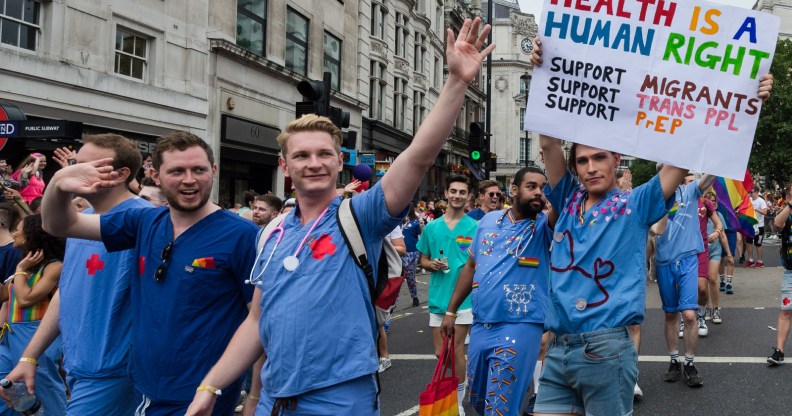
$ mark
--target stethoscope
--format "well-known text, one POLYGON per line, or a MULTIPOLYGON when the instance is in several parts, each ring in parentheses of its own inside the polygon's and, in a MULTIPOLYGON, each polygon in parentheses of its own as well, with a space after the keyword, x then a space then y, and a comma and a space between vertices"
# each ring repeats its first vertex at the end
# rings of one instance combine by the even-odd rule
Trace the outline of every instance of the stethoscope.
MULTIPOLYGON (((532 239, 534 237, 535 231, 536 220, 528 220, 530 221, 523 229, 520 234, 519 241, 516 248, 514 253, 515 257, 520 258, 527 247, 529 246, 532 239), (531 233, 527 241, 524 246, 522 245, 525 234, 530 227, 531 233)), ((508 215, 510 210, 508 209, 503 211, 504 212, 496 222, 496 227, 501 228, 504 218, 508 215)))
MULTIPOLYGON (((254 262, 254 266, 251 270, 248 280, 245 281, 246 284, 259 285, 262 283, 261 277, 269 265, 282 239, 285 234, 285 230, 282 225, 288 218, 284 218, 278 225, 270 230, 266 237, 261 249, 258 253, 254 262), (258 263, 264 251, 266 244, 275 232, 278 232, 275 244, 260 272, 253 278, 253 274, 255 267, 258 263)), ((289 272, 294 272, 300 264, 298 256, 308 237, 314 230, 329 209, 329 204, 322 212, 305 235, 298 246, 294 254, 286 257, 283 261, 283 268, 289 272)))

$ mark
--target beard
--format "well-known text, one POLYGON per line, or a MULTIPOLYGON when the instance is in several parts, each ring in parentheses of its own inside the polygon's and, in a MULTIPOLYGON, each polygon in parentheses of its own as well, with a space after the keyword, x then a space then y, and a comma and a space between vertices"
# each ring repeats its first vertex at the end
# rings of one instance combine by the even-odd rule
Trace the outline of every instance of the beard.
POLYGON ((545 209, 546 204, 543 198, 524 199, 517 194, 515 202, 515 208, 520 214, 522 218, 534 218, 541 212, 545 209), (539 202, 539 207, 537 208, 534 207, 534 202, 539 202))
POLYGON ((203 192, 199 190, 200 198, 199 203, 193 206, 185 206, 180 203, 178 198, 179 192, 172 193, 167 191, 163 187, 162 192, 166 199, 171 210, 174 210, 188 213, 196 211, 200 209, 205 206, 208 202, 210 197, 210 192, 203 192))

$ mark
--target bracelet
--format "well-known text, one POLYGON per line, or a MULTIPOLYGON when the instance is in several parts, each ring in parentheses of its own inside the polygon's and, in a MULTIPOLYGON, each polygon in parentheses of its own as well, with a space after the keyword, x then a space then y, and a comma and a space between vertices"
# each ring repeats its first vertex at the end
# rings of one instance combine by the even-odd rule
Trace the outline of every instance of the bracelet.
POLYGON ((38 364, 36 359, 35 358, 27 357, 21 357, 19 360, 19 362, 25 362, 30 363, 36 365, 37 368, 38 366, 38 364))
POLYGON ((258 402, 259 400, 259 396, 251 395, 249 395, 246 400, 249 400, 254 402, 258 402))
POLYGON ((457 314, 449 311, 447 311, 446 310, 445 315, 448 316, 455 318, 457 317, 457 314))
POLYGON ((217 396, 221 396, 222 394, 221 390, 219 388, 209 385, 201 385, 196 389, 196 393, 202 391, 207 391, 217 396))
POLYGON ((14 273, 14 276, 20 275, 23 276, 30 276, 30 273, 24 271, 18 270, 14 273))

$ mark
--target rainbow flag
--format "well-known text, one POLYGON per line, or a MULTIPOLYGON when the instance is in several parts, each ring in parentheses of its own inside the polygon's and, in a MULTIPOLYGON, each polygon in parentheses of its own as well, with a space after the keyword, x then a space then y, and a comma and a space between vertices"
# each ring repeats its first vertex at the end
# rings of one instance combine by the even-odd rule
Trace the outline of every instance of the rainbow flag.
POLYGON ((668 217, 669 221, 673 220, 678 211, 678 202, 675 202, 673 206, 668 212, 668 217))
POLYGON ((758 222, 755 211, 748 193, 754 186, 753 182, 747 169, 743 182, 732 179, 720 177, 717 177, 713 185, 718 203, 718 211, 725 217, 728 227, 750 237, 755 237, 754 226, 758 222))
POLYGON ((539 259, 537 258, 525 257, 518 257, 518 265, 522 267, 528 267, 535 268, 539 266, 539 259))

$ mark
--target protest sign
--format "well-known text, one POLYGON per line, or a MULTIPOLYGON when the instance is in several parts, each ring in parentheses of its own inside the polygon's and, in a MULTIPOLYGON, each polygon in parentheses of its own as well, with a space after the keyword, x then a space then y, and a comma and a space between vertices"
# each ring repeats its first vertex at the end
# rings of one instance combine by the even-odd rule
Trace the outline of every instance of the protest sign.
POLYGON ((781 20, 774 15, 702 1, 636 0, 545 0, 540 35, 544 64, 534 68, 524 128, 554 137, 694 170, 732 178, 742 178, 746 168, 761 107, 757 93, 761 76, 769 72, 781 20))

